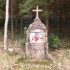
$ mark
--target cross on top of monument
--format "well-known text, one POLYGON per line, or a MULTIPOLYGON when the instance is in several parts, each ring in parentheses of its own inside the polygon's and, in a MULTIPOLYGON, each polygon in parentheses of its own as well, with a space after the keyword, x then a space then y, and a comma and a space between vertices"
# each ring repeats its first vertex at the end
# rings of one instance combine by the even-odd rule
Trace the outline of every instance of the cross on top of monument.
POLYGON ((36 10, 32 10, 32 11, 36 12, 36 19, 39 19, 39 12, 42 11, 42 10, 38 8, 38 7, 37 5, 36 10))

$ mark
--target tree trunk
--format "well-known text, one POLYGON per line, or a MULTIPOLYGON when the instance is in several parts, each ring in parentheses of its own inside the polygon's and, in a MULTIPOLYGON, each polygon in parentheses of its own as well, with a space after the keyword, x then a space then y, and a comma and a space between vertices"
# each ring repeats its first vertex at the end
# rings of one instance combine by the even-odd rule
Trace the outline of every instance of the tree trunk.
POLYGON ((9 0, 6 0, 6 13, 5 20, 4 33, 4 50, 7 50, 7 38, 8 26, 9 14, 9 0))
POLYGON ((23 34, 22 29, 23 31, 22 27, 23 23, 22 22, 22 15, 21 18, 21 38, 23 34))
POLYGON ((16 19, 15 30, 16 35, 18 32, 17 33, 18 29, 17 31, 18 23, 18 18, 16 19))
POLYGON ((14 36, 13 25, 13 0, 11 0, 11 28, 12 36, 11 34, 12 38, 12 40, 14 36))
MULTIPOLYGON (((46 36, 48 40, 48 36, 49 30, 48 32, 49 28, 49 24, 48 19, 49 15, 47 14, 49 14, 47 10, 46 13, 47 11, 46 16, 46 36)), ((47 46, 46 44, 47 48, 46 46, 47 52, 47 56, 48 54, 48 44, 49 44, 47 40, 47 46)))
POLYGON ((49 20, 48 22, 49 18, 48 20, 49 15, 47 14, 49 14, 47 10, 46 21, 46 23, 47 33, 49 29, 49 22, 48 24, 49 20))

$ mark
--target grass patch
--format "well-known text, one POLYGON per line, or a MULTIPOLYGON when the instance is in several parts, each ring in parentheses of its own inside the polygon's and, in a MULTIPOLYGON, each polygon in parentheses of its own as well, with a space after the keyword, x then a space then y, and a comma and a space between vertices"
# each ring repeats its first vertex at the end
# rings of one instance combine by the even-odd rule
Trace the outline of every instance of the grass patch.
POLYGON ((70 45, 66 46, 63 47, 66 49, 70 49, 70 45))
POLYGON ((49 60, 24 60, 23 63, 26 64, 36 64, 43 65, 47 65, 51 64, 51 61, 49 60))

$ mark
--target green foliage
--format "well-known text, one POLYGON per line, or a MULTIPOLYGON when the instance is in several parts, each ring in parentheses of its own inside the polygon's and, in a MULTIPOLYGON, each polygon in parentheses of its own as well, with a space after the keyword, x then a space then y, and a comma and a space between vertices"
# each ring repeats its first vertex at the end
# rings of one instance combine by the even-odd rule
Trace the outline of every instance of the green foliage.
POLYGON ((20 14, 28 12, 32 7, 29 5, 31 5, 33 0, 26 0, 24 3, 24 0, 22 4, 21 2, 19 5, 20 10, 20 14))
POLYGON ((31 9, 37 6, 37 5, 44 8, 46 10, 47 5, 48 1, 47 3, 48 0, 25 0, 27 1, 23 1, 23 2, 19 4, 20 14, 26 13, 30 11, 31 10, 33 10, 31 9))
POLYGON ((24 46, 25 46, 26 42, 26 35, 27 27, 24 27, 24 33, 23 31, 24 37, 25 38, 21 40, 21 45, 24 46))
POLYGON ((50 33, 49 40, 49 46, 56 49, 59 48, 60 48, 60 42, 58 36, 56 36, 56 35, 52 33, 51 35, 50 33))
POLYGON ((65 36, 65 32, 61 31, 63 32, 60 32, 60 38, 64 38, 65 36))
POLYGON ((63 47, 66 49, 70 49, 70 45, 66 46, 63 47))
POLYGON ((27 27, 24 27, 24 35, 26 35, 27 27))
POLYGON ((24 46, 25 46, 26 42, 26 39, 25 38, 21 40, 21 45, 24 46))
POLYGON ((5 0, 0 0, 0 8, 4 6, 5 4, 5 0))
POLYGON ((0 0, 0 18, 3 18, 5 13, 5 0, 0 0))

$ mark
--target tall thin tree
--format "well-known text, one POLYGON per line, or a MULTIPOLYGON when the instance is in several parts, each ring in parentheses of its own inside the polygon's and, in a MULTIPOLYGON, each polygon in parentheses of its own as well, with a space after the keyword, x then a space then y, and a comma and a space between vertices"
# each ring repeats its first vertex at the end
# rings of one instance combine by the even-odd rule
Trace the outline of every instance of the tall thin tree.
POLYGON ((13 0, 11 0, 11 26, 12 38, 12 40, 14 36, 14 32, 13 27, 14 29, 13 24, 13 0))
POLYGON ((4 50, 7 50, 7 38, 8 26, 9 14, 9 0, 6 0, 6 14, 5 19, 4 32, 4 50))

